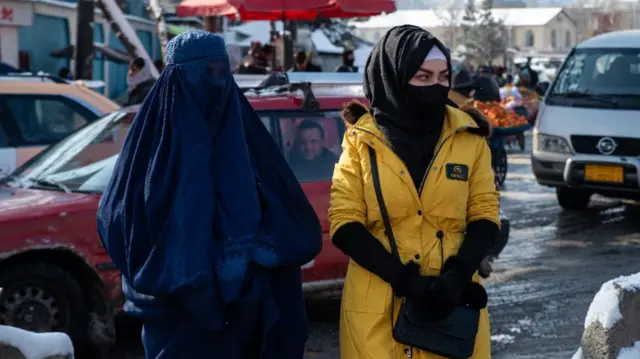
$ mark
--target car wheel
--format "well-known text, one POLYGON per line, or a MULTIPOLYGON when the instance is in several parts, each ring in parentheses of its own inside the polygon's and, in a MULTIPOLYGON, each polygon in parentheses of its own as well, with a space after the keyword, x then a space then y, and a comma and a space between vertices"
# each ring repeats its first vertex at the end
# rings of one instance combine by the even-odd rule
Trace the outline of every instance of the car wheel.
POLYGON ((0 297, 0 324, 16 327, 35 332, 66 332, 74 339, 80 339, 84 334, 87 325, 88 317, 82 291, 79 285, 68 272, 57 266, 45 263, 31 263, 7 268, 0 273, 0 286, 2 290, 0 297))
POLYGON ((565 187, 557 187, 556 192, 557 200, 559 204, 563 209, 571 211, 581 211, 587 209, 591 198, 592 194, 583 190, 576 189, 565 187))
POLYGON ((508 165, 507 154, 503 147, 496 151, 494 160, 493 158, 495 179, 498 186, 502 186, 506 180, 508 165))

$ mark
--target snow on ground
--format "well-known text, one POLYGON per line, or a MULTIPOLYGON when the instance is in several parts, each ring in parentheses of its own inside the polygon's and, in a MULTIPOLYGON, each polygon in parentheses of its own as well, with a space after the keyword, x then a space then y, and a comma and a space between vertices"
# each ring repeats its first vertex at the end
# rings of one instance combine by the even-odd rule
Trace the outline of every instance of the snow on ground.
POLYGON ((62 356, 73 356, 74 352, 73 346, 70 337, 63 333, 35 333, 12 327, 6 326, 0 326, 0 342, 14 347, 22 352, 26 359, 41 359, 57 355, 62 356))
POLYGON ((580 349, 582 348, 578 349, 576 353, 573 355, 571 359, 583 359, 582 354, 582 349, 580 349))
POLYGON ((491 337, 491 341, 503 344, 506 344, 513 343, 515 338, 513 335, 503 334, 500 334, 496 335, 492 335, 491 337))
POLYGON ((611 329, 622 317, 619 307, 618 296, 620 291, 626 289, 633 289, 640 288, 640 273, 628 276, 622 276, 604 283, 599 291, 595 296, 590 306, 585 319, 585 328, 597 320, 606 329, 611 329))
POLYGON ((636 341, 638 342, 635 342, 634 346, 630 348, 625 348, 621 349, 618 355, 617 359, 640 359, 640 341, 636 341))
MULTIPOLYGON (((622 348, 618 354, 617 359, 640 359, 640 341, 635 342, 633 347, 627 348, 622 348)), ((582 349, 579 349, 573 356, 571 359, 583 359, 582 354, 582 349)))

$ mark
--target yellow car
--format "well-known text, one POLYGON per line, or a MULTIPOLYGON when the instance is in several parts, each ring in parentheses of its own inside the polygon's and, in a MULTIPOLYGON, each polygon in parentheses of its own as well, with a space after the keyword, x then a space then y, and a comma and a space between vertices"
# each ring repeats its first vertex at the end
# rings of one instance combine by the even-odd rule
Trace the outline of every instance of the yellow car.
POLYGON ((80 84, 71 82, 47 75, 18 74, 0 75, 0 178, 4 177, 46 147, 59 141, 78 128, 97 119, 107 113, 117 110, 121 107, 98 92, 80 84))

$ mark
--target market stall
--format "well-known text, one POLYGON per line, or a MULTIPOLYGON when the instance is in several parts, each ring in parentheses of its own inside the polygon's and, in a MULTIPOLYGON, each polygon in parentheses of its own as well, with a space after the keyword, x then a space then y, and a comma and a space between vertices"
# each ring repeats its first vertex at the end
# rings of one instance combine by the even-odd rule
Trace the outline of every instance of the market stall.
POLYGON ((529 120, 531 112, 524 101, 515 101, 511 98, 507 96, 504 101, 483 102, 471 99, 452 89, 449 93, 449 98, 462 109, 466 107, 474 107, 480 111, 491 124, 493 128, 492 134, 489 140, 489 144, 492 154, 492 165, 494 169, 497 184, 502 185, 506 179, 508 168, 505 146, 510 138, 514 136, 524 138, 523 133, 533 126, 529 120))

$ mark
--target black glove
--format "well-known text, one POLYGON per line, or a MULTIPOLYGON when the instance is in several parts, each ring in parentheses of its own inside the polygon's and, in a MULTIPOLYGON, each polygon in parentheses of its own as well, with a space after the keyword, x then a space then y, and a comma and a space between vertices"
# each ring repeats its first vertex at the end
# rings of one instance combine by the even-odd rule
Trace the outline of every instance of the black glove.
POLYGON ((487 220, 478 220, 468 224, 465 238, 459 250, 458 254, 454 257, 447 259, 442 269, 442 273, 451 272, 455 275, 466 281, 470 281, 473 275, 478 269, 482 261, 487 255, 492 248, 499 231, 498 225, 491 221, 487 220))
POLYGON ((447 317, 458 307, 462 305, 462 293, 465 288, 462 282, 452 273, 444 273, 436 278, 436 283, 433 296, 434 295, 429 312, 430 319, 437 320, 441 320, 447 317))
POLYGON ((379 277, 393 287, 395 283, 401 282, 401 278, 405 277, 409 271, 405 266, 396 256, 389 253, 382 243, 376 238, 369 233, 365 226, 357 222, 352 222, 344 225, 337 229, 332 238, 333 244, 345 254, 363 268, 379 277))
POLYGON ((488 300, 488 296, 486 291, 484 287, 479 283, 471 282, 463 286, 462 293, 462 304, 466 305, 471 308, 478 310, 483 309, 487 307, 488 300))
POLYGON ((431 276, 424 276, 420 274, 420 266, 414 262, 408 262, 404 267, 403 271, 399 273, 397 277, 392 279, 390 283, 396 296, 410 298, 425 303, 425 305, 429 303, 434 303, 438 292, 438 278, 431 276))
POLYGON ((484 309, 487 305, 488 297, 486 291, 482 285, 471 280, 472 276, 475 271, 470 268, 467 264, 458 257, 455 256, 448 259, 442 269, 443 277, 449 276, 450 278, 454 278, 461 285, 460 299, 459 304, 468 306, 475 309, 484 309))

